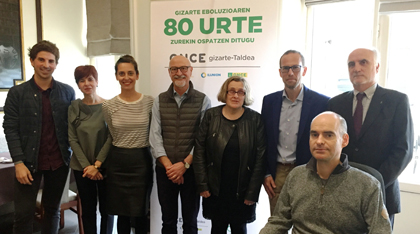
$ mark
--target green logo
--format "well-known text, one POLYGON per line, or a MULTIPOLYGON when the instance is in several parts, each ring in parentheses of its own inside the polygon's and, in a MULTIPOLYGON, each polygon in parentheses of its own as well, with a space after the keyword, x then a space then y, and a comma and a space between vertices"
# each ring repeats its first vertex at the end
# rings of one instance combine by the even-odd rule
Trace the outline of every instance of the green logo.
POLYGON ((237 76, 246 78, 247 77, 248 77, 247 73, 228 73, 228 77, 237 76))

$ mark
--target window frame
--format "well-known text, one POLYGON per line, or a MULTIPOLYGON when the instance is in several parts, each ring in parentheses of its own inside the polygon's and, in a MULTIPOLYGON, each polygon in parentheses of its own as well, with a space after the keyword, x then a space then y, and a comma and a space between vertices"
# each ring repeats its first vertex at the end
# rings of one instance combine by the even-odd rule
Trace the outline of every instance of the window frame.
MULTIPOLYGON (((414 10, 402 7, 397 4, 402 3, 405 7, 408 1, 403 0, 397 2, 394 0, 373 0, 374 8, 372 23, 373 23, 372 46, 376 47, 380 52, 380 66, 379 73, 377 76, 377 83, 383 87, 387 87, 388 56, 389 52, 389 39, 391 23, 389 14, 394 12, 390 6, 396 6, 397 12, 411 12, 414 10), (387 12, 380 12, 381 6, 382 4, 382 9, 388 9, 387 12), (384 8, 384 4, 388 6, 384 8)), ((306 29, 306 48, 307 66, 312 68, 313 47, 312 36, 314 32, 314 14, 312 6, 315 6, 310 4, 307 8, 306 29)), ((420 194, 420 184, 414 184, 407 181, 401 182, 400 180, 400 190, 403 191, 413 193, 420 194)), ((311 76, 305 83, 311 88, 313 81, 311 76)), ((412 6, 420 6, 420 1, 416 1, 418 2, 412 6)), ((413 161, 415 156, 413 153, 413 161)))

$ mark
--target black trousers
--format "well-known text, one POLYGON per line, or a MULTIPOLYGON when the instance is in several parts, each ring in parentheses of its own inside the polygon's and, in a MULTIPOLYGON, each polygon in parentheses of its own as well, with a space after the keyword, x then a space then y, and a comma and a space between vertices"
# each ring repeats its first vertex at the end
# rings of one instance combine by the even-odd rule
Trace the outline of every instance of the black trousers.
POLYGON ((178 208, 178 197, 180 194, 182 208, 183 234, 197 234, 198 231, 197 226, 197 217, 199 209, 200 197, 197 193, 196 190, 193 167, 187 170, 184 175, 184 184, 178 185, 169 180, 166 174, 166 169, 156 165, 156 172, 158 195, 159 202, 161 207, 163 224, 162 225, 162 234, 177 234, 178 208))
POLYGON ((65 165, 53 171, 52 170, 40 171, 32 174, 33 180, 31 185, 21 185, 15 177, 14 199, 15 209, 14 230, 14 234, 22 234, 33 233, 33 221, 35 212, 36 200, 42 177, 44 177, 44 185, 42 197, 42 202, 44 210, 44 217, 42 222, 41 233, 46 233, 51 234, 58 233, 59 229, 60 213, 59 214, 60 209, 61 199, 67 178, 69 169, 68 166, 65 165))
POLYGON ((211 220, 212 223, 211 234, 226 234, 227 232, 228 226, 230 225, 231 234, 247 234, 247 230, 246 225, 248 224, 244 222, 238 223, 240 222, 229 222, 229 220, 217 218, 215 218, 211 220))
POLYGON ((86 177, 83 177, 83 171, 73 170, 79 194, 81 200, 82 210, 82 216, 84 233, 97 233, 96 219, 97 215, 97 204, 99 199, 99 211, 101 215, 101 219, 100 234, 112 234, 113 228, 113 224, 114 216, 107 214, 106 209, 106 186, 105 181, 101 180, 92 180, 86 177))
POLYGON ((133 217, 118 215, 117 226, 117 228, 118 234, 130 234, 131 232, 131 227, 133 227, 134 225, 135 230, 135 234, 147 234, 149 229, 149 221, 147 217, 148 216, 137 217, 133 217))

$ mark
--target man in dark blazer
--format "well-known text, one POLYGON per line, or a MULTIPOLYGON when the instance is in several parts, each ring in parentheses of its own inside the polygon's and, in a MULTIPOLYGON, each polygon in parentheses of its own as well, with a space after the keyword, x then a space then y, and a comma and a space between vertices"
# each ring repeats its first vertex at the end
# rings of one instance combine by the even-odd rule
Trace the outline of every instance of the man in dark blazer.
POLYGON ((348 58, 348 67, 350 79, 354 87, 353 91, 346 92, 331 99, 328 104, 328 109, 337 113, 344 117, 348 125, 348 131, 350 138, 349 145, 343 149, 343 153, 347 154, 350 161, 367 165, 374 168, 380 172, 384 180, 386 191, 386 205, 390 218, 391 224, 393 224, 394 213, 395 214, 400 212, 400 197, 398 177, 410 161, 413 153, 413 126, 409 104, 407 95, 396 91, 383 88, 376 84, 375 77, 379 70, 378 53, 375 49, 367 49, 361 48, 353 51, 348 58), (360 111, 358 111, 358 96, 361 96, 361 100, 360 111), (356 117, 358 112, 360 112, 360 117, 356 117), (361 118, 359 124, 357 118, 361 118))
POLYGON ((273 212, 279 196, 282 187, 289 172, 297 165, 306 164, 311 157, 309 146, 309 136, 311 120, 320 113, 326 110, 329 98, 305 87, 301 81, 307 70, 303 56, 300 52, 293 50, 289 50, 284 53, 280 59, 280 67, 279 72, 285 86, 284 90, 273 93, 264 97, 262 111, 262 117, 265 125, 267 144, 267 174, 264 183, 265 189, 269 196, 271 213, 273 212))

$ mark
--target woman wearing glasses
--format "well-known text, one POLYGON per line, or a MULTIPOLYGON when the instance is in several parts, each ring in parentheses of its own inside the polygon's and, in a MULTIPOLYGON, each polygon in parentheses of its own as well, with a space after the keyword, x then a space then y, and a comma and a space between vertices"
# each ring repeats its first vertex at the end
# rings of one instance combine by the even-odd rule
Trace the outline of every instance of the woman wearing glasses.
POLYGON ((104 102, 103 107, 103 111, 105 119, 108 124, 112 140, 112 146, 107 161, 108 168, 107 179, 107 209, 110 214, 118 215, 117 228, 119 234, 130 234, 132 217, 135 221, 135 234, 143 233, 146 234, 148 230, 148 224, 146 215, 149 207, 149 201, 152 184, 153 172, 151 155, 149 149, 149 130, 153 97, 139 93, 135 89, 135 85, 139 77, 138 67, 136 62, 133 57, 129 55, 124 55, 116 62, 115 69, 115 76, 121 87, 121 93, 109 101, 104 102))
POLYGON ((194 166, 198 191, 203 198, 203 216, 212 221, 212 234, 226 233, 229 224, 232 234, 247 233, 246 224, 254 221, 256 204, 265 174, 265 144, 264 129, 260 114, 246 107, 252 103, 249 85, 245 79, 241 77, 234 76, 227 79, 222 86, 218 96, 218 100, 227 104, 207 110, 201 124, 196 141, 194 160, 194 166))
POLYGON ((96 220, 97 216, 96 212, 98 203, 97 198, 99 198, 99 209, 101 216, 101 221, 100 234, 111 234, 113 230, 113 216, 107 215, 106 204, 106 192, 102 164, 107 157, 111 143, 107 126, 102 113, 102 104, 105 100, 96 94, 96 89, 98 82, 98 74, 94 66, 88 65, 76 67, 74 74, 77 85, 84 95, 84 99, 79 99, 72 101, 68 113, 68 126, 69 142, 74 154, 71 159, 70 166, 73 170, 83 211, 82 217, 84 233, 97 233, 96 220))

